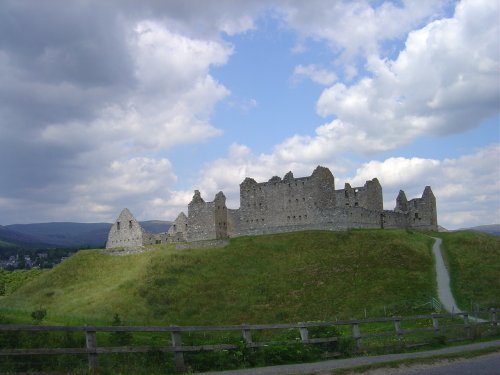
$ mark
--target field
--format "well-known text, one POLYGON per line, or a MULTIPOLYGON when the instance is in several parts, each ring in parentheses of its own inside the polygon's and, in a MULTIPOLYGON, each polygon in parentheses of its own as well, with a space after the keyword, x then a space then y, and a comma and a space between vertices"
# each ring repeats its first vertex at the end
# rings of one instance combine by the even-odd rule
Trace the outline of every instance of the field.
POLYGON ((175 250, 173 246, 156 246, 149 252, 126 256, 109 256, 98 250, 80 252, 26 284, 11 295, 0 299, 0 313, 20 321, 29 321, 31 312, 39 308, 47 309, 47 322, 108 324, 117 313, 125 324, 211 324, 266 323, 345 319, 358 317, 416 313, 435 293, 435 281, 433 259, 430 250, 433 240, 424 234, 401 230, 354 230, 345 232, 330 232, 314 231, 232 239, 229 246, 224 248, 197 250, 175 250))

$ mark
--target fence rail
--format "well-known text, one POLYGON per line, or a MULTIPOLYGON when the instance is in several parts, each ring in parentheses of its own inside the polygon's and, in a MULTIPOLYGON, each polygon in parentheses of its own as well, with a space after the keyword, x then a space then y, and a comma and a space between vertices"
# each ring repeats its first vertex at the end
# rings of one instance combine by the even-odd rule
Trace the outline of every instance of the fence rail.
POLYGON ((175 366, 178 371, 185 371, 184 353, 206 351, 239 349, 237 344, 182 345, 182 333, 194 332, 239 331, 247 348, 258 348, 266 346, 270 342, 253 342, 252 331, 287 329, 298 329, 300 336, 300 343, 305 344, 311 344, 330 343, 338 341, 338 336, 332 337, 310 338, 309 329, 319 327, 330 327, 351 326, 351 336, 355 343, 356 351, 364 350, 363 339, 369 338, 395 336, 398 340, 401 346, 405 346, 404 339, 406 335, 422 332, 433 332, 438 335, 442 328, 451 326, 441 326, 439 319, 446 319, 461 318, 463 322, 452 325, 462 327, 465 335, 463 339, 471 338, 471 328, 478 326, 490 326, 498 333, 497 309, 491 309, 483 312, 489 312, 489 319, 481 321, 469 319, 470 312, 452 313, 437 313, 426 315, 376 318, 372 319, 337 321, 333 322, 309 322, 289 324, 273 324, 210 326, 53 326, 31 325, 0 325, 0 332, 11 331, 35 331, 84 332, 86 346, 81 348, 18 348, 0 349, 0 356, 46 355, 73 354, 87 355, 89 369, 97 372, 99 364, 98 358, 99 354, 118 353, 145 353, 153 351, 174 353, 175 366), (98 347, 96 332, 158 332, 171 333, 171 345, 159 347, 131 347, 127 346, 119 347, 98 347), (389 331, 362 333, 360 326, 365 324, 386 323, 393 322, 393 329, 389 331), (411 321, 429 318, 432 322, 432 327, 427 327, 408 329, 401 329, 401 321, 411 321))

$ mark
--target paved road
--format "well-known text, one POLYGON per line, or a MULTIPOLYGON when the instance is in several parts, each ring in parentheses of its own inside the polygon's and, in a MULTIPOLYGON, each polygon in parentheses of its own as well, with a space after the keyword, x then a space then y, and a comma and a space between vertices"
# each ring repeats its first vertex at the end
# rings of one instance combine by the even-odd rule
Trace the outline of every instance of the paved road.
POLYGON ((442 255, 441 250, 442 239, 434 237, 435 241, 432 250, 435 258, 437 278, 438 293, 438 297, 446 311, 453 313, 458 313, 462 312, 458 307, 455 301, 450 288, 450 280, 447 269, 446 269, 442 255))
MULTIPOLYGON (((350 368, 363 365, 402 360, 412 358, 426 358, 439 355, 466 352, 485 348, 494 347, 500 348, 500 340, 484 342, 444 348, 436 350, 410 353, 405 353, 360 357, 345 359, 332 360, 320 362, 289 365, 274 366, 250 369, 224 371, 203 373, 205 375, 276 375, 307 374, 345 368, 350 368)), ((496 368, 500 370, 500 366, 496 368)), ((500 373, 498 370, 496 374, 500 373)))
POLYGON ((375 370, 367 371, 365 375, 496 375, 500 374, 500 352, 487 354, 478 357, 465 359, 449 360, 445 360, 433 363, 425 364, 416 364, 408 366, 404 366, 397 368, 380 368, 375 370))

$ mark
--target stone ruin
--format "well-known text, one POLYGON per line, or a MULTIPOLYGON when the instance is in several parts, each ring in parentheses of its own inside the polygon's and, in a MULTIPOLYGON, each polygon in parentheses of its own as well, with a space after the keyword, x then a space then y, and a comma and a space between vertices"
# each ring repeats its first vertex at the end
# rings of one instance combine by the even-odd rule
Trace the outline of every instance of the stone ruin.
POLYGON ((362 187, 352 187, 347 182, 343 189, 336 190, 334 177, 328 168, 319 166, 313 172, 311 176, 295 178, 290 171, 282 178, 275 176, 268 181, 259 183, 251 178, 246 178, 240 185, 240 209, 227 209, 225 195, 219 191, 212 202, 205 202, 197 189, 188 207, 188 215, 180 213, 167 232, 156 234, 145 231, 135 219, 127 208, 122 211, 110 230, 106 248, 129 247, 138 247, 150 244, 173 243, 223 239, 247 235, 257 235, 307 230, 344 230, 362 228, 402 228, 421 229, 437 231, 438 227, 437 220, 436 199, 430 186, 426 186, 421 197, 408 200, 403 190, 399 192, 394 210, 383 210, 382 188, 377 178, 367 181, 362 187))

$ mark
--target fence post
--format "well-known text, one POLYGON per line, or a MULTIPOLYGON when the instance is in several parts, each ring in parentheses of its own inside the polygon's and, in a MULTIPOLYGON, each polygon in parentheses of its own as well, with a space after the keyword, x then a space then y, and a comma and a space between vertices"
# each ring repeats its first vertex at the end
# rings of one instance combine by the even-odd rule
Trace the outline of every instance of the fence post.
POLYGON ((491 323, 495 330, 496 333, 498 325, 497 319, 496 310, 495 308, 494 308, 493 307, 490 311, 491 319, 491 323))
POLYGON ((85 332, 86 342, 86 346, 88 353, 88 362, 89 370, 92 372, 97 372, 98 366, 98 355, 96 351, 97 344, 96 337, 96 331, 94 330, 86 329, 85 332))
POLYGON ((404 346, 404 339, 403 332, 401 329, 401 322, 399 319, 395 319, 394 322, 395 329, 398 340, 400 346, 404 346))
POLYGON ((307 343, 309 340, 309 336, 308 329, 305 327, 299 327, 300 337, 301 335, 301 340, 303 343, 307 343))
POLYGON ((497 309, 493 308, 490 310, 491 316, 491 323, 495 326, 497 326, 498 322, 497 321, 496 310, 497 309))
POLYGON ((172 346, 174 347, 174 355, 176 371, 177 371, 181 372, 186 371, 182 349, 177 350, 176 348, 182 346, 182 343, 180 331, 174 330, 172 330, 171 333, 172 346))
POLYGON ((247 327, 243 327, 242 332, 245 343, 248 347, 251 347, 253 343, 252 338, 251 330, 247 327))
POLYGON ((435 335, 436 334, 440 331, 438 319, 439 318, 435 317, 435 314, 431 314, 432 323, 433 325, 435 335))
POLYGON ((469 340, 471 337, 471 328, 469 320, 469 316, 468 313, 464 313, 463 316, 464 323, 464 327, 466 334, 466 336, 469 340))
POLYGON ((358 323, 352 323, 352 328, 353 338, 354 338, 356 343, 356 347, 357 351, 361 351, 362 349, 362 338, 358 323))

